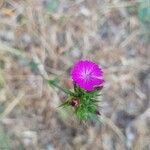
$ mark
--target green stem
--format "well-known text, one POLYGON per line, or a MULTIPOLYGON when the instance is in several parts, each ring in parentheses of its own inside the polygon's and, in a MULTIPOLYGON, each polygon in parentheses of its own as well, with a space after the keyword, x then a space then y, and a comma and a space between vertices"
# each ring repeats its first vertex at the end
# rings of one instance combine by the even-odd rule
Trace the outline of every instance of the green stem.
POLYGON ((55 81, 49 80, 48 81, 49 85, 51 85, 57 88, 67 94, 72 95, 74 95, 72 94, 74 93, 69 90, 63 88, 58 85, 55 81))

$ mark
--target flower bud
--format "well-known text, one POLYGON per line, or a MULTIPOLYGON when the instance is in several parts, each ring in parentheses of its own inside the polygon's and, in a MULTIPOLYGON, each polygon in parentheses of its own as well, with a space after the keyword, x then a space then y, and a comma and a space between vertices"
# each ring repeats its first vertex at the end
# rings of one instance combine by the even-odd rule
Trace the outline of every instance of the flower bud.
POLYGON ((96 91, 101 91, 103 88, 103 86, 95 86, 94 89, 96 91))
POLYGON ((97 109, 96 114, 97 115, 99 115, 100 117, 101 114, 97 109))
POLYGON ((70 105, 74 107, 78 107, 80 104, 80 100, 77 98, 73 98, 71 102, 70 101, 70 105))

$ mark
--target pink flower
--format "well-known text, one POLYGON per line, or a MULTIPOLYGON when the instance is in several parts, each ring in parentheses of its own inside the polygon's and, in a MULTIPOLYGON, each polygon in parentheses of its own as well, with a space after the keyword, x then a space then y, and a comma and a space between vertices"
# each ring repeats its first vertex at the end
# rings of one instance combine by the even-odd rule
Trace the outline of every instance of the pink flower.
POLYGON ((101 67, 100 67, 95 63, 91 61, 87 60, 80 60, 82 61, 78 61, 73 67, 71 71, 72 80, 81 88, 83 88, 85 90, 90 91, 94 90, 94 87, 101 86, 103 85, 104 81, 103 72, 101 67))

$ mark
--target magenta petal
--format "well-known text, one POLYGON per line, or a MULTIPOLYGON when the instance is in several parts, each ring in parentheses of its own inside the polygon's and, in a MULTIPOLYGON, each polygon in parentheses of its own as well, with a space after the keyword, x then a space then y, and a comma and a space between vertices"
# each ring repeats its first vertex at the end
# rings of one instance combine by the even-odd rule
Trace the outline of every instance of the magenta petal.
POLYGON ((78 62, 73 66, 73 67, 71 71, 71 76, 73 81, 79 86, 85 90, 90 91, 94 90, 94 87, 97 86, 102 85, 104 82, 103 72, 101 67, 100 67, 95 63, 91 61, 86 60, 82 60, 78 62))

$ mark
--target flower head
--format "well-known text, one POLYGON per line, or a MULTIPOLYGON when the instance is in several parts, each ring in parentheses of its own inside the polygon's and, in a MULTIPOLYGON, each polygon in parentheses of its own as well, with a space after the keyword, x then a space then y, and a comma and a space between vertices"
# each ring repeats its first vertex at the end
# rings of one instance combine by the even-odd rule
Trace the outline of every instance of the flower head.
POLYGON ((72 80, 81 88, 87 91, 91 91, 94 90, 94 87, 103 85, 104 81, 103 76, 103 72, 101 68, 95 63, 91 61, 87 60, 80 60, 82 61, 78 61, 73 67, 71 71, 72 80))

